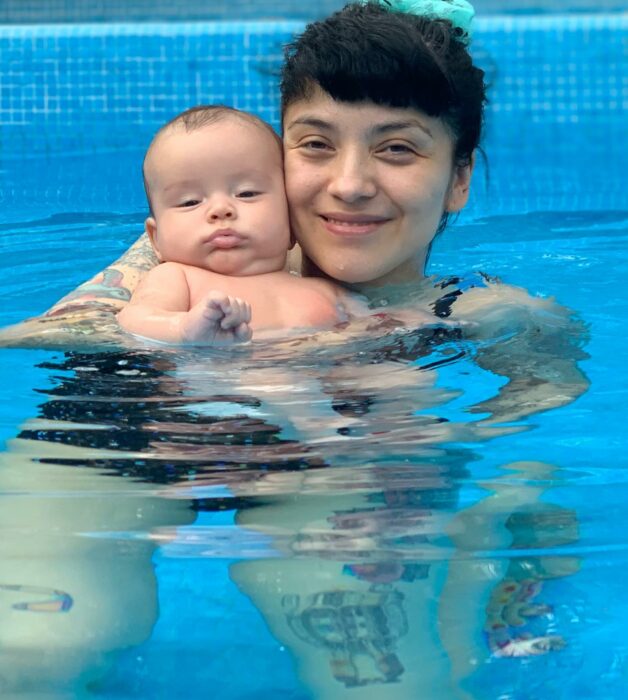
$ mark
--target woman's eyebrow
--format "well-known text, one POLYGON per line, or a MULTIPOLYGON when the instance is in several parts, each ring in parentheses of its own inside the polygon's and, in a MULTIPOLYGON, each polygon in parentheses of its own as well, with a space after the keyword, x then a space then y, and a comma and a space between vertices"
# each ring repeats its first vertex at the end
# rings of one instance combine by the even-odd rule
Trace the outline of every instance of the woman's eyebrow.
POLYGON ((286 127, 287 130, 294 126, 301 125, 309 126, 325 130, 329 130, 333 128, 332 123, 318 117, 311 115, 304 115, 297 118, 290 122, 286 127))
MULTIPOLYGON (((419 120, 411 119, 379 123, 375 125, 370 129, 370 133, 376 135, 380 135, 396 131, 417 128, 427 135, 431 140, 435 139, 429 128, 419 120)), ((286 131, 295 126, 302 125, 329 131, 335 128, 333 123, 313 115, 303 115, 290 122, 286 127, 286 131)))
POLYGON ((419 129, 432 139, 435 138, 427 126, 418 120, 410 119, 411 120, 388 122, 375 125, 371 131, 376 134, 383 134, 395 131, 417 128, 419 129))

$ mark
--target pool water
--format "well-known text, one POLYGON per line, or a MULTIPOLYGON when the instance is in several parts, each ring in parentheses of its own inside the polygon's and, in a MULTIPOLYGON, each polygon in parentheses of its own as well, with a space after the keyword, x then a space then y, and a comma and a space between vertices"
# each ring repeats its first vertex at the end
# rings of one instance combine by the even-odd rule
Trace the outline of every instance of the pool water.
MULTIPOLYGON (((621 168, 600 145, 596 115, 569 124, 570 142, 529 152, 497 138, 522 116, 495 111, 487 147, 491 178, 480 168, 472 206, 436 243, 428 272, 440 278, 483 271, 574 309, 575 336, 545 350, 548 358, 580 345, 578 365, 591 384, 584 396, 547 411, 540 401, 524 417, 508 411, 496 425, 482 408, 508 381, 477 362, 482 351, 507 357, 516 352, 516 338, 496 338, 483 348, 461 338, 391 332, 346 345, 300 349, 283 344, 208 353, 141 348, 124 352, 2 351, 0 421, 0 473, 1 517, 0 644, 9 651, 0 665, 0 686, 21 688, 20 696, 142 698, 412 698, 440 699, 625 698, 628 607, 624 593, 628 541, 622 526, 628 492, 624 407, 628 399, 620 336, 626 317, 628 214, 617 183, 621 168), (414 359, 401 362, 394 349, 412 346, 414 359)), ((145 206, 137 173, 141 149, 40 153, 28 158, 4 154, 0 246, 4 299, 1 323, 11 323, 40 311, 124 250, 141 232, 145 206)), ((600 117, 608 135, 622 132, 618 116, 600 117)), ((543 121, 528 132, 541 138, 543 121)))
MULTIPOLYGON (((58 508, 66 514, 78 503, 70 531, 60 526, 60 538, 85 540, 75 564, 107 557, 113 610, 132 627, 134 607, 116 588, 117 580, 129 580, 118 569, 117 558, 141 558, 133 543, 160 543, 145 568, 154 567, 160 608, 149 637, 122 649, 96 694, 105 698, 205 696, 202 687, 212 688, 213 697, 310 697, 312 690, 300 679, 298 659, 255 603, 250 580, 274 572, 302 590, 298 571, 314 573, 325 563, 347 567, 397 567, 416 586, 430 582, 429 569, 444 569, 449 561, 485 572, 483 591, 472 590, 465 608, 465 590, 451 592, 454 621, 446 643, 428 645, 423 653, 442 669, 448 656, 478 654, 475 668, 461 685, 471 697, 623 697, 623 623, 628 617, 621 585, 628 563, 622 522, 626 492, 626 438, 621 407, 627 397, 616 333, 626 314, 622 299, 627 264, 616 256, 626 242, 626 216, 619 213, 542 213, 482 218, 453 228, 443 237, 433 259, 433 271, 488 269, 519 285, 534 271, 532 291, 569 303, 588 325, 591 338, 581 367, 591 381, 591 390, 572 404, 516 422, 527 431, 481 439, 440 430, 435 418, 463 427, 478 420, 468 408, 494 394, 503 381, 476 367, 468 356, 443 366, 428 383, 416 373, 414 391, 381 391, 373 425, 359 431, 360 419, 333 412, 313 381, 328 372, 332 356, 285 358, 275 353, 284 370, 279 378, 266 357, 258 368, 248 357, 142 354, 81 356, 39 351, 3 351, 2 435, 28 440, 29 477, 4 489, 4 502, 33 515, 13 526, 3 518, 4 538, 42 537, 58 508), (482 630, 487 621, 486 599, 504 580, 521 579, 520 570, 537 570, 535 602, 549 607, 545 613, 509 630, 509 634, 558 635, 566 647, 543 655, 508 659, 491 656, 482 630), (302 439, 277 430, 271 402, 253 389, 227 396, 238 383, 235 371, 247 366, 260 373, 251 383, 266 390, 287 377, 291 393, 277 414, 301 418, 302 439), (477 508, 494 491, 504 500, 477 517, 477 540, 462 551, 449 539, 451 521, 477 508), (159 499, 193 506, 195 517, 154 516, 146 530, 118 504, 131 501, 133 513, 159 499), (68 473, 58 484, 45 477, 38 485, 38 469, 59 463, 68 473), (315 534, 345 511, 346 522, 336 537, 315 534), (303 524, 298 516, 300 499, 306 500, 313 519, 303 524), (316 424, 311 408, 332 419, 332 427, 316 424), (101 507, 84 513, 85 490, 101 507), (343 422, 355 431, 354 437, 337 433, 343 422), (92 484, 87 473, 109 475, 92 484), (47 517, 42 524, 36 511, 43 506, 47 517), (41 492, 36 507, 29 489, 41 492), (297 574, 279 564, 297 564, 297 574)), ((86 239, 97 250, 100 223, 70 216, 65 221, 36 223, 28 232, 42 243, 33 247, 43 259, 60 244, 42 234, 63 228, 63 248, 86 239)), ((22 236, 9 245, 22 262, 6 280, 14 299, 30 292, 43 264, 21 253, 22 236)), ((94 216, 123 241, 138 227, 132 216, 94 216)), ((68 254, 50 272, 51 284, 62 285, 75 265, 68 254)), ((439 685, 437 676, 421 697, 457 697, 439 685)), ((384 574, 368 589, 387 590, 393 586, 384 574)), ((344 697, 347 691, 341 683, 320 697, 344 697)), ((432 360, 452 352, 447 344, 432 350, 432 360)), ((108 244, 96 264, 112 255, 108 244)), ((22 452, 13 441, 6 456, 22 452)), ((425 606, 436 619, 434 598, 425 606)))

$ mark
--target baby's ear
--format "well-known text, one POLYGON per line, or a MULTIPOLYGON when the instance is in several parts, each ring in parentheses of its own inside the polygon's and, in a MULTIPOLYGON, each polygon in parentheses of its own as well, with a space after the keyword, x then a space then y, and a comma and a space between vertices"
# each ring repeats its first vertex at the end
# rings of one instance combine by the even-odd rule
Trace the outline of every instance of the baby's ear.
POLYGON ((162 258, 156 241, 157 227, 156 220, 152 217, 148 217, 145 221, 145 231, 147 234, 154 251, 159 261, 162 262, 162 258))

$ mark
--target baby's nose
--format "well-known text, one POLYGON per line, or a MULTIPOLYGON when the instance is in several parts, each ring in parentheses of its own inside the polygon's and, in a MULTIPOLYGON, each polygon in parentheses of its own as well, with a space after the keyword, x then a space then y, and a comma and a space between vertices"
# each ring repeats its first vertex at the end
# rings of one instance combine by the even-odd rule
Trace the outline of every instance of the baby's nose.
POLYGON ((208 210, 209 220, 213 221, 225 219, 231 219, 235 218, 235 209, 229 201, 225 200, 222 200, 211 203, 208 210))
POLYGON ((216 210, 211 213, 211 219, 228 218, 233 218, 233 212, 229 209, 219 209, 221 210, 216 210))

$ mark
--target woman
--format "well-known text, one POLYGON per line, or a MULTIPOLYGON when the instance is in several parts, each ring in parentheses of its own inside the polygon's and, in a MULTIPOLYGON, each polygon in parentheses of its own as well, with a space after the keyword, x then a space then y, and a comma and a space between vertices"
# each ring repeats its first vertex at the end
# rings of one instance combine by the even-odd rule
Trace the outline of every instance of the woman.
MULTIPOLYGON (((482 279, 435 281, 424 276, 431 246, 449 216, 466 205, 481 130, 485 92, 482 71, 473 65, 466 46, 472 9, 464 1, 419 3, 415 15, 374 4, 354 4, 321 22, 313 23, 287 49, 281 84, 286 178, 292 225, 303 256, 291 262, 302 274, 327 276, 367 295, 374 307, 401 303, 429 307, 436 316, 458 322, 469 337, 489 339, 512 333, 507 352, 496 343, 481 344, 474 359, 510 380, 496 397, 475 407, 493 414, 493 420, 511 420, 570 401, 587 387, 575 363, 579 353, 568 311, 516 288, 482 279)), ((354 567, 344 575, 341 563, 294 560, 246 562, 233 568, 233 577, 266 614, 277 637, 299 651, 303 672, 319 697, 339 697, 350 687, 363 682, 359 697, 390 697, 388 681, 402 684, 397 697, 427 697, 442 682, 448 663, 432 640, 437 633, 424 611, 439 598, 447 574, 445 561, 433 566, 429 573, 413 569, 396 581, 386 574, 386 592, 378 585, 383 574, 354 567), (357 655, 369 660, 368 681, 362 682, 356 667, 308 622, 321 614, 342 616, 343 610, 375 621, 357 655)), ((80 346, 119 342, 114 315, 125 304, 143 272, 157 263, 144 237, 111 266, 54 306, 45 316, 7 330, 2 337, 3 344, 80 346)), ((298 500, 261 507, 239 517, 239 524, 255 529, 283 523, 307 535, 307 523, 330 522, 323 531, 348 529, 351 517, 376 519, 379 536, 391 498, 401 497, 383 472, 384 486, 374 485, 386 507, 377 509, 365 499, 343 496, 329 521, 329 503, 298 500), (306 525, 296 521, 295 509, 306 525)), ((486 598, 487 582, 477 574, 465 599, 472 618, 486 598)), ((467 584, 473 570, 459 563, 450 589, 467 584)), ((495 522, 488 525, 487 543, 499 531, 502 511, 497 505, 495 522)), ((429 519, 430 512, 410 513, 415 503, 404 504, 404 517, 429 519)), ((433 531, 418 519, 415 536, 428 538, 433 531)), ((465 529, 450 534, 457 547, 465 548, 465 529)), ((438 697, 459 697, 455 688, 444 688, 438 697)), ((415 512, 426 508, 417 496, 415 512)))
MULTIPOLYGON (((568 310, 516 288, 482 279, 437 281, 424 276, 433 240, 445 226, 449 215, 465 207, 481 131, 485 93, 483 72, 473 64, 467 48, 472 9, 464 0, 448 2, 417 2, 415 15, 375 3, 350 5, 325 21, 311 24, 287 49, 281 84, 286 177, 292 224, 299 246, 291 261, 291 269, 306 275, 324 275, 368 295, 374 307, 391 302, 427 306, 437 315, 463 324, 469 337, 493 339, 507 333, 517 333, 507 356, 492 346, 479 352, 478 363, 510 379, 500 395, 478 408, 510 421, 529 413, 542 404, 544 410, 570 401, 587 387, 575 364, 582 329, 574 327, 568 310)), ((76 347, 124 343, 114 316, 127 302, 143 273, 158 263, 144 235, 119 260, 55 304, 46 314, 2 331, 0 345, 76 347)))

